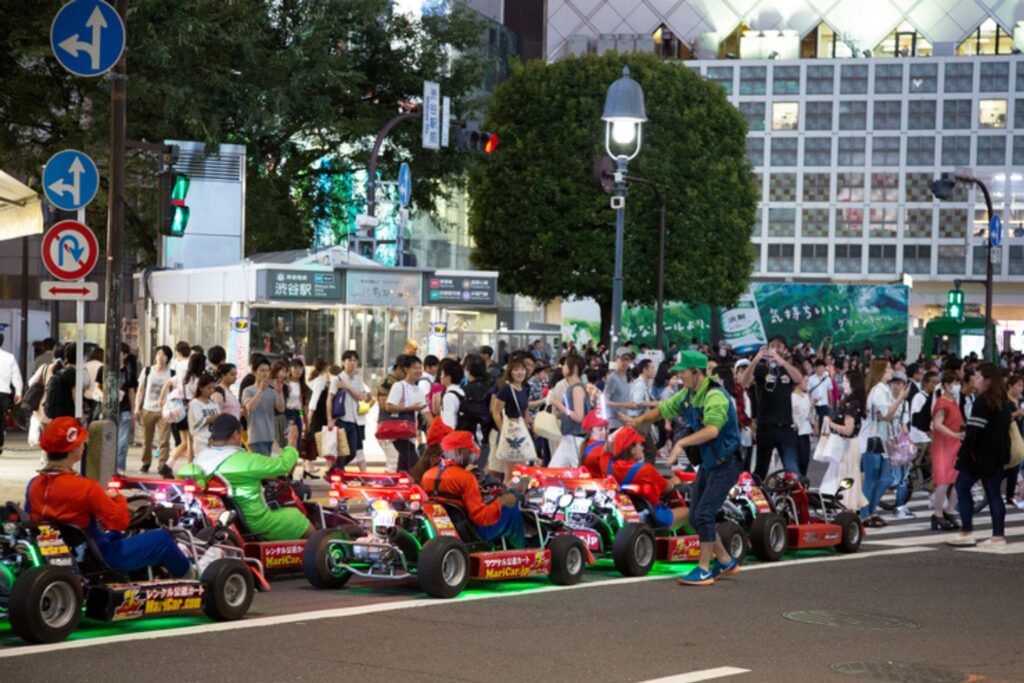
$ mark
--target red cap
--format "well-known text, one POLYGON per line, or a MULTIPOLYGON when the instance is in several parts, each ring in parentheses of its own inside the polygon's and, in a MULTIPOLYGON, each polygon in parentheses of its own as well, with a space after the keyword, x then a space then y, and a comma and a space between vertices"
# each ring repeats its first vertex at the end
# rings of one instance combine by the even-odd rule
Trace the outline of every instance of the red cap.
POLYGON ((426 435, 426 441, 428 446, 442 443, 443 438, 453 431, 438 415, 432 421, 426 435))
POLYGON ((618 456, 624 453, 634 445, 645 441, 645 438, 641 435, 631 426, 625 426, 616 431, 614 435, 612 444, 613 455, 618 456))
POLYGON ((476 444, 473 434, 467 431, 453 431, 444 437, 440 442, 443 451, 452 451, 460 449, 467 449, 474 453, 480 453, 480 449, 476 444))
POLYGON ((87 429, 81 426, 74 417, 57 417, 46 426, 40 438, 40 446, 46 453, 68 453, 86 440, 88 435, 87 429))
POLYGON ((582 428, 587 431, 597 428, 603 427, 607 427, 609 423, 608 420, 601 416, 597 408, 594 408, 586 415, 582 423, 582 428))

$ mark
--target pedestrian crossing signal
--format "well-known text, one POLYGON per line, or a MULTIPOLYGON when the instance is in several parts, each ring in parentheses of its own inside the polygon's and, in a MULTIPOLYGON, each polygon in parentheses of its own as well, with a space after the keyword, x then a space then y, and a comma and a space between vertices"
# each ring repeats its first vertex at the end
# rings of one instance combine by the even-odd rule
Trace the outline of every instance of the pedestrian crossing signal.
POLYGON ((182 237, 187 227, 190 217, 190 209, 185 203, 190 184, 190 177, 182 173, 173 173, 169 179, 171 183, 169 205, 165 207, 165 217, 161 226, 161 233, 170 237, 182 237))
POLYGON ((948 290, 947 297, 946 316, 950 318, 959 319, 963 318, 964 312, 964 303, 962 290, 958 289, 948 290))

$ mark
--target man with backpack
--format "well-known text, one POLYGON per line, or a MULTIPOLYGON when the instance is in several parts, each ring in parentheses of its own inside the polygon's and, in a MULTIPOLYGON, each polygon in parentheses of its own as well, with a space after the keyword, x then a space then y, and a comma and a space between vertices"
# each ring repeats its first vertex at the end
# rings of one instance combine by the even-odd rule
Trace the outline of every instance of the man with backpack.
POLYGON ((470 353, 465 357, 463 365, 468 380, 463 387, 463 398, 458 410, 455 430, 472 432, 478 438, 481 445, 481 453, 476 465, 482 469, 486 468, 489 455, 489 436, 493 426, 490 408, 491 400, 495 388, 489 380, 489 371, 487 362, 482 355, 470 353))
MULTIPOLYGON (((76 379, 77 350, 74 344, 66 344, 64 351, 64 365, 50 377, 46 386, 44 409, 44 414, 49 421, 59 417, 75 417, 74 395, 76 379)), ((83 393, 92 386, 87 375, 83 372, 83 393)))
POLYGON ((934 371, 927 371, 923 376, 920 390, 915 393, 910 403, 910 437, 915 446, 916 452, 913 466, 918 467, 929 460, 930 454, 932 419, 932 413, 935 391, 939 382, 939 374, 934 371))
MULTIPOLYGON (((0 455, 2 455, 5 439, 5 428, 8 411, 21 402, 23 385, 21 373, 16 360, 13 354, 0 348, 0 455)), ((0 347, 4 341, 4 336, 0 333, 0 347)))

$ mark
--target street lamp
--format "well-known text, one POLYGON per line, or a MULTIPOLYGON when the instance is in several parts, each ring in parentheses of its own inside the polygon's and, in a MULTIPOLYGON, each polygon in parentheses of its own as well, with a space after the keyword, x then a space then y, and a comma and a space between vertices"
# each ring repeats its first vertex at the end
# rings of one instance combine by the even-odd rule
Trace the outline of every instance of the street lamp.
POLYGON ((611 205, 616 211, 615 262, 612 298, 611 344, 613 351, 618 343, 621 333, 621 319, 623 296, 623 265, 624 211, 626 192, 626 164, 639 153, 642 139, 642 125, 647 119, 645 111, 643 90, 637 82, 630 78, 628 66, 624 66, 621 78, 612 83, 607 92, 602 118, 606 123, 606 151, 616 164, 614 176, 615 186, 611 205))
MULTIPOLYGON (((940 178, 932 182, 931 189, 934 196, 940 200, 952 199, 957 182, 974 183, 982 192, 985 200, 989 225, 989 232, 986 236, 986 277, 984 281, 964 280, 960 282, 971 282, 984 285, 985 289, 984 348, 983 353, 986 360, 994 361, 994 333, 990 333, 992 322, 993 290, 993 262, 992 255, 993 239, 1001 239, 1001 235, 994 235, 993 230, 993 220, 995 215, 990 193, 984 182, 976 177, 943 173, 940 178)), ((959 282, 956 289, 959 290, 959 282)))

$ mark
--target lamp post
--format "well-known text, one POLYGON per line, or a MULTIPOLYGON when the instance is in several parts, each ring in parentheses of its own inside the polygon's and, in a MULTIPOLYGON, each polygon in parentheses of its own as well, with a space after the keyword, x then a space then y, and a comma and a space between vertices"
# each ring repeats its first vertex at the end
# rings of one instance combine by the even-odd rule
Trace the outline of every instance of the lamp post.
POLYGON ((621 333, 621 320, 623 297, 623 267, 624 211, 626 192, 626 173, 628 161, 634 158, 640 151, 642 135, 642 125, 647 119, 645 111, 643 90, 637 82, 630 78, 628 66, 624 66, 621 78, 612 83, 607 92, 602 119, 606 124, 605 149, 615 163, 614 181, 615 185, 611 205, 616 211, 615 260, 612 296, 611 343, 612 350, 618 344, 621 333))
MULTIPOLYGON (((994 332, 989 333, 992 325, 993 292, 992 227, 994 210, 990 193, 985 183, 977 177, 945 173, 931 184, 931 191, 938 200, 946 200, 951 199, 957 182, 974 183, 982 192, 986 203, 989 231, 986 235, 986 279, 979 284, 984 284, 985 291, 984 346, 983 353, 986 359, 994 362, 994 332)), ((978 283, 978 281, 964 280, 960 282, 971 282, 978 283)))

